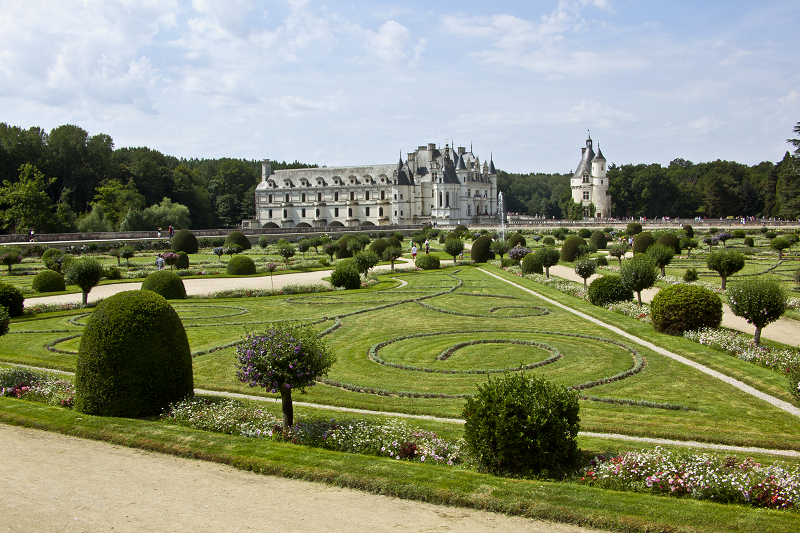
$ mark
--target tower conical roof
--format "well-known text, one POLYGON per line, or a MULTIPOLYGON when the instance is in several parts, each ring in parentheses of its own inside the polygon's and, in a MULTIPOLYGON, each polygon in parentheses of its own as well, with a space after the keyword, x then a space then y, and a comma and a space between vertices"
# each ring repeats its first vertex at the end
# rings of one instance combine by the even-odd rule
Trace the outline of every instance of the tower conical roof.
POLYGON ((494 155, 490 154, 489 173, 489 175, 496 175, 497 173, 495 167, 493 163, 493 156, 494 155))

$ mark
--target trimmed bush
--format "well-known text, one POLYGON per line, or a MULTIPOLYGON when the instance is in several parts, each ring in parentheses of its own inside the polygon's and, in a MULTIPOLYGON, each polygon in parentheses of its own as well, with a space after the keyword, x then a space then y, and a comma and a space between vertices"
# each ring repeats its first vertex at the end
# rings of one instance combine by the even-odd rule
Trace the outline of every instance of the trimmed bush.
POLYGON ((597 249, 605 249, 607 245, 608 241, 606 234, 600 231, 596 231, 591 234, 589 242, 597 247, 597 249))
POLYGON ((673 233, 665 233, 660 236, 656 242, 656 244, 666 246, 673 249, 675 254, 680 254, 681 252, 680 240, 678 236, 673 233))
POLYGON ((727 293, 728 303, 734 315, 744 318, 749 323, 755 327, 754 340, 756 345, 760 345, 761 330, 769 324, 780 318, 786 310, 787 298, 783 287, 778 280, 762 277, 752 277, 732 284, 727 293))
POLYGON ((337 259, 351 258, 353 255, 349 242, 354 239, 349 235, 344 235, 337 240, 338 248, 336 254, 337 259))
POLYGON ((180 270, 188 269, 190 265, 190 261, 189 257, 187 253, 183 251, 177 252, 178 258, 175 267, 180 270))
POLYGON ((92 288, 97 285, 104 275, 104 271, 102 265, 97 261, 87 257, 72 260, 65 264, 65 283, 68 285, 76 285, 82 289, 82 302, 85 306, 88 302, 88 295, 92 288))
POLYGON ((544 269, 539 257, 536 253, 530 253, 525 256, 521 263, 521 269, 524 274, 544 274, 544 269))
POLYGON ((16 287, 0 281, 0 306, 7 308, 8 313, 11 318, 22 315, 24 304, 24 294, 16 287))
POLYGON ((455 262, 458 256, 463 253, 464 248, 464 244, 462 240, 454 238, 450 238, 445 241, 444 246, 444 250, 447 254, 452 256, 455 262))
POLYGON ((754 247, 754 240, 753 238, 748 236, 749 237, 745 237, 743 242, 746 247, 750 247, 750 248, 754 247))
POLYGON ((605 267, 609 265, 608 260, 606 256, 602 255, 597 258, 596 263, 598 267, 605 267))
POLYGON ((120 270, 117 266, 112 266, 104 268, 104 272, 103 277, 109 280, 118 280, 122 279, 122 274, 120 270))
POLYGON ((45 270, 38 273, 33 279, 31 283, 32 289, 36 292, 56 292, 65 290, 65 283, 62 275, 52 270, 45 270))
POLYGON ((633 291, 625 287, 622 282, 620 277, 615 275, 604 275, 592 281, 588 288, 588 298, 591 303, 598 306, 605 306, 605 305, 622 301, 629 301, 633 299, 633 291))
POLYGON ((235 231, 230 233, 227 237, 223 246, 228 246, 232 244, 236 244, 240 246, 245 250, 251 249, 251 244, 248 238, 242 233, 238 231, 235 231))
POLYGON ((379 238, 372 242, 369 249, 376 254, 379 258, 383 256, 385 249, 389 247, 387 240, 382 238, 379 238))
POLYGON ((541 474, 555 476, 564 473, 576 464, 579 457, 577 438, 579 427, 579 408, 577 392, 568 390, 563 386, 553 384, 539 377, 518 373, 506 375, 499 379, 489 378, 486 383, 479 385, 477 394, 466 399, 463 415, 465 421, 464 436, 467 446, 478 461, 488 472, 500 475, 527 476, 541 474))
POLYGON ((620 273, 620 277, 624 286, 637 294, 637 301, 640 308, 642 306, 641 295, 641 291, 650 288, 655 284, 657 277, 657 272, 655 264, 649 258, 644 255, 637 255, 625 262, 621 268, 620 273))
POLYGON ((415 266, 423 270, 435 270, 440 268, 440 262, 439 258, 433 255, 421 255, 416 258, 415 266))
POLYGON ((581 228, 578 232, 578 236, 584 239, 588 239, 592 236, 592 231, 587 228, 581 228))
POLYGON ((250 257, 241 255, 235 255, 228 263, 226 269, 226 273, 230 275, 251 275, 256 273, 256 265, 250 257))
POLYGON ((199 248, 197 238, 192 232, 187 229, 181 229, 175 233, 171 241, 171 249, 175 252, 184 252, 187 254, 194 254, 198 252, 199 248))
POLYGON ((527 243, 525 237, 518 233, 514 233, 508 240, 508 244, 509 248, 512 248, 519 244, 524 247, 527 247, 527 243))
POLYGON ((725 290, 728 277, 743 269, 745 265, 745 257, 742 253, 730 250, 724 249, 709 253, 706 259, 707 267, 720 275, 722 281, 721 288, 725 290))
POLYGON ((634 238, 633 249, 633 254, 645 253, 648 248, 655 243, 655 239, 653 237, 650 233, 640 233, 634 238))
POLYGON ((586 246, 586 243, 584 239, 574 235, 567 238, 563 243, 561 249, 561 261, 572 262, 580 255, 580 245, 586 246))
POLYGON ((402 248, 401 240, 397 239, 395 236, 391 236, 386 239, 386 241, 388 246, 386 247, 393 247, 402 248))
POLYGON ((464 225, 458 225, 452 232, 460 237, 468 232, 468 228, 464 225))
POLYGON ((643 229, 641 224, 639 223, 632 222, 627 225, 626 231, 627 235, 633 236, 634 235, 641 234, 643 229))
POLYGON ((193 380, 191 352, 185 330, 176 312, 164 298, 150 291, 126 291, 112 296, 101 302, 87 320, 78 351, 75 380, 75 411, 97 416, 140 417, 160 414, 169 404, 193 395, 193 380))
POLYGON ((57 265, 58 259, 62 257, 64 254, 60 249, 54 248, 49 248, 42 254, 42 260, 45 266, 50 269, 57 265))
POLYGON ((711 328, 719 327, 722 319, 722 301, 716 293, 704 287, 696 285, 676 284, 660 290, 654 297, 651 303, 651 317, 653 325, 656 331, 673 335, 682 335, 685 331, 698 329, 706 327, 711 328))
POLYGON ((683 277, 683 281, 687 283, 693 282, 698 280, 698 273, 696 269, 694 268, 688 268, 684 274, 683 277))
POLYGON ((688 225, 684 225, 682 229, 686 232, 686 236, 691 239, 692 238, 694 238, 694 230, 692 226, 687 224, 688 225))
POLYGON ((779 260, 782 260, 782 256, 783 250, 789 248, 791 244, 787 238, 783 237, 775 237, 770 242, 770 248, 771 248, 779 252, 779 260))
POLYGON ((342 287, 349 290, 359 289, 361 285, 361 280, 359 271, 356 265, 352 259, 346 259, 339 262, 331 273, 331 285, 335 287, 342 287))
POLYGON ((551 246, 555 245, 556 241, 553 237, 548 236, 543 238, 542 243, 545 246, 551 246))
POLYGON ((733 238, 741 239, 745 239, 746 235, 745 231, 740 229, 741 230, 733 230, 732 232, 733 238))
POLYGON ((148 290, 154 292, 167 299, 185 299, 186 295, 185 285, 179 275, 172 271, 163 270, 151 273, 144 280, 141 286, 141 290, 148 290))
POLYGON ((471 249, 471 259, 477 263, 484 263, 491 259, 494 259, 495 255, 491 250, 492 239, 485 235, 476 239, 473 243, 471 249))
POLYGON ((777 232, 770 230, 769 230, 763 234, 768 239, 773 239, 777 237, 777 232))

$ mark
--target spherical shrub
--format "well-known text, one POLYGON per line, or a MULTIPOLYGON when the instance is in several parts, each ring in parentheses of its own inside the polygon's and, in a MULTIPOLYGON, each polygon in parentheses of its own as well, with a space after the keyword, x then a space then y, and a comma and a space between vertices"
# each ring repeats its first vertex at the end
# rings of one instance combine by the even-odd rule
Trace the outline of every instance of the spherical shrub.
POLYGON ((597 258, 596 263, 598 267, 605 267, 609 265, 608 260, 606 256, 602 255, 597 258))
POLYGON ((768 239, 773 239, 777 237, 777 233, 775 231, 771 231, 771 230, 764 233, 764 236, 768 239))
POLYGON ((593 305, 601 306, 622 301, 629 301, 633 299, 633 292, 622 284, 621 277, 614 275, 606 275, 597 278, 589 284, 588 291, 588 299, 593 305))
POLYGON ((543 238, 542 243, 545 246, 551 246, 555 245, 556 241, 553 237, 548 236, 543 238))
POLYGON ((141 290, 148 290, 156 293, 167 299, 183 299, 187 296, 184 284, 179 275, 172 271, 163 270, 151 273, 146 277, 141 286, 141 290))
POLYGON ((118 280, 122 279, 122 274, 120 270, 117 266, 104 267, 104 277, 109 280, 118 280))
POLYGON ((197 238, 192 232, 187 229, 181 229, 176 232, 171 241, 171 249, 175 252, 184 252, 188 254, 194 254, 198 252, 199 248, 197 238))
POLYGON ((681 253, 680 240, 678 236, 673 233, 665 233, 660 236, 656 242, 656 244, 666 246, 673 249, 676 255, 681 253))
POLYGON ((744 230, 738 229, 740 230, 733 230, 732 232, 733 238, 736 238, 743 239, 747 236, 744 230))
POLYGON ((63 255, 63 253, 60 249, 54 248, 49 248, 42 254, 42 260, 45 266, 51 269, 63 255))
POLYGON ((453 230, 453 234, 454 233, 460 237, 461 236, 468 232, 468 228, 464 225, 459 225, 453 230))
POLYGON ((75 411, 100 416, 139 417, 159 414, 170 404, 193 394, 193 382, 191 353, 185 329, 176 312, 164 298, 150 291, 126 291, 112 296, 101 302, 87 320, 78 351, 75 380, 75 411))
POLYGON ((580 245, 586 246, 586 243, 584 239, 574 235, 567 238, 563 243, 561 249, 561 261, 572 262, 580 255, 580 245))
POLYGON ((339 262, 331 273, 331 284, 335 287, 342 287, 345 289, 351 290, 360 288, 361 284, 361 280, 359 271, 356 265, 352 259, 346 259, 339 262))
POLYGON ((466 444, 472 454, 485 469, 494 474, 527 476, 541 473, 555 475, 563 473, 575 464, 579 457, 577 438, 579 427, 579 408, 577 392, 551 383, 539 377, 516 373, 497 379, 490 377, 486 383, 478 386, 477 394, 466 399, 463 415, 465 420, 464 433, 466 444))
POLYGON ((591 234, 589 242, 597 247, 597 249, 605 249, 607 245, 608 240, 606 234, 600 231, 596 231, 591 234))
POLYGON ((56 292, 65 290, 65 283, 62 275, 52 270, 45 270, 38 273, 33 279, 31 283, 32 289, 37 292, 56 292))
POLYGON ((226 239, 224 246, 228 246, 231 244, 236 244, 242 247, 244 250, 251 249, 251 244, 248 238, 242 233, 238 231, 234 231, 229 234, 226 239))
POLYGON ((182 251, 177 252, 178 258, 175 267, 180 270, 184 270, 189 268, 190 264, 190 260, 188 254, 182 251))
POLYGON ((0 306, 5 307, 7 310, 10 317, 14 317, 22 315, 24 298, 23 293, 18 288, 6 283, 0 282, 0 306))
POLYGON ((578 236, 584 239, 588 239, 592 236, 592 231, 587 228, 581 228, 578 232, 578 236))
POLYGON ((696 269, 694 268, 688 268, 684 274, 682 280, 687 283, 693 282, 698 280, 698 273, 696 269))
POLYGON ((435 270, 440 268, 440 262, 439 258, 433 255, 421 255, 416 258, 415 266, 423 270, 435 270))
POLYGON ((226 267, 226 273, 230 275, 251 275, 256 273, 256 267, 254 262, 249 256, 237 255, 231 258, 226 267))
POLYGON ((641 233, 643 229, 641 224, 639 223, 632 222, 627 225, 626 232, 629 235, 636 235, 641 233))
POLYGON ((349 235, 344 235, 338 239, 337 243, 339 247, 336 253, 336 256, 338 259, 351 258, 353 255, 349 242, 354 239, 349 235))
POLYGON ((694 238, 694 231, 692 226, 687 224, 682 227, 682 229, 686 232, 686 236, 691 239, 692 238, 694 238))
POLYGON ((471 249, 471 259, 477 263, 484 263, 491 259, 494 259, 495 255, 491 250, 492 239, 485 235, 476 239, 473 243, 471 249))
POLYGON ((743 242, 746 247, 750 247, 750 248, 754 247, 754 240, 753 238, 748 236, 749 237, 745 237, 743 242))
POLYGON ((655 329, 660 332, 675 335, 679 335, 688 330, 694 330, 706 327, 715 328, 720 325, 722 318, 722 301, 716 293, 704 287, 696 285, 676 284, 660 290, 654 297, 651 303, 651 318, 655 329))
POLYGON ((655 243, 655 239, 653 237, 650 233, 639 233, 634 239, 633 247, 633 251, 634 255, 641 253, 645 253, 648 248, 655 243))
POLYGON ((388 246, 386 247, 393 247, 402 248, 401 241, 396 238, 395 236, 391 236, 386 239, 387 244, 388 246))
POLYGON ((522 247, 526 247, 527 243, 525 237, 518 233, 514 233, 508 240, 508 244, 509 248, 514 248, 517 244, 521 244, 522 247))
POLYGON ((521 263, 521 271, 525 274, 543 274, 544 270, 543 266, 536 253, 530 253, 525 256, 521 263))
POLYGON ((384 250, 389 247, 387 240, 382 238, 379 238, 372 242, 370 246, 370 250, 375 253, 378 257, 382 257, 384 250))

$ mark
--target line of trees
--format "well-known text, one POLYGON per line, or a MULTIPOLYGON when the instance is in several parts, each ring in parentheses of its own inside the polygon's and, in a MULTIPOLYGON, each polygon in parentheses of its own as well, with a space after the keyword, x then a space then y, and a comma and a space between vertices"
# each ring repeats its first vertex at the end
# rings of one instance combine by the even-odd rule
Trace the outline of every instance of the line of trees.
MULTIPOLYGON (((146 147, 115 148, 112 138, 105 134, 92 135, 76 125, 63 125, 46 132, 39 127, 23 128, 0 122, 0 223, 5 231, 15 233, 33 230, 39 233, 54 232, 136 230, 153 230, 171 225, 177 228, 191 227, 197 229, 231 226, 255 215, 255 188, 261 177, 261 161, 241 159, 180 159, 146 147)), ((295 161, 288 163, 272 162, 272 169, 316 167, 295 161)))

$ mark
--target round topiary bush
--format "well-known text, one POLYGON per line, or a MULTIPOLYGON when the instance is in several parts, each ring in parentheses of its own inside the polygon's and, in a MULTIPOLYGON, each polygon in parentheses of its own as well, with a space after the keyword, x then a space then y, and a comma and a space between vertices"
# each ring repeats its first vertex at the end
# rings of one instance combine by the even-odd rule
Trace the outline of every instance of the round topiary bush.
POLYGON ((605 267, 609 265, 607 257, 604 255, 602 255, 597 258, 596 263, 598 267, 605 267))
POLYGON ((42 254, 42 260, 45 266, 51 269, 63 255, 63 253, 60 249, 54 248, 49 248, 42 254))
POLYGON ((656 242, 656 244, 666 246, 673 249, 676 255, 681 253, 680 240, 678 236, 673 233, 665 233, 660 236, 656 242))
POLYGON ((190 261, 189 257, 187 253, 182 251, 177 252, 178 258, 176 263, 175 268, 182 270, 188 269, 190 265, 190 261))
POLYGON ((592 231, 587 228, 581 228, 578 232, 578 236, 584 239, 588 239, 592 236, 592 231))
POLYGON ((521 263, 521 270, 523 274, 544 274, 544 269, 539 257, 534 253, 530 253, 525 256, 521 263))
POLYGON ((384 250, 389 247, 387 240, 382 238, 378 238, 370 244, 370 251, 374 252, 378 257, 382 257, 384 250))
POLYGON ((750 247, 750 248, 754 247, 754 240, 753 238, 748 236, 749 237, 745 237, 743 242, 746 247, 750 247))
POLYGON ((440 268, 440 262, 439 258, 433 255, 421 255, 416 258, 415 266, 423 270, 435 270, 440 268))
POLYGON ((251 249, 251 244, 248 238, 242 233, 238 231, 235 231, 230 233, 227 237, 224 245, 222 246, 226 247, 232 244, 236 244, 242 247, 243 250, 251 249))
POLYGON ((651 303, 651 318, 655 329, 660 332, 675 335, 680 335, 689 330, 695 330, 706 327, 715 328, 720 325, 722 318, 722 301, 716 293, 702 286, 683 284, 676 284, 660 290, 654 297, 651 303))
POLYGON ((692 238, 694 238, 694 231, 692 226, 687 224, 682 227, 682 228, 685 232, 687 237, 691 239, 692 238))
POLYGON ((555 245, 556 241, 553 237, 548 236, 543 238, 542 243, 545 246, 551 246, 555 245))
POLYGON ((38 273, 33 279, 31 283, 32 289, 37 292, 56 292, 65 290, 65 282, 62 275, 52 270, 45 270, 38 273))
POLYGON ((684 282, 688 283, 693 282, 698 280, 698 273, 696 269, 694 268, 687 268, 682 278, 684 282))
POLYGON ((256 266, 252 259, 248 256, 236 255, 228 262, 226 269, 226 273, 230 275, 251 275, 256 273, 256 266))
POLYGON ((10 317, 22 316, 24 304, 24 295, 18 288, 6 283, 0 282, 0 305, 6 308, 10 317))
POLYGON ((186 299, 186 292, 184 284, 179 275, 172 271, 163 270, 151 273, 146 277, 141 286, 141 290, 148 290, 156 293, 167 299, 186 299))
POLYGON ((195 254, 199 251, 198 241, 195 235, 187 229, 181 229, 176 232, 171 241, 171 249, 175 252, 184 252, 187 254, 195 254))
POLYGON ((527 243, 525 237, 518 233, 514 233, 508 240, 508 248, 514 248, 518 243, 523 247, 527 247, 527 243))
POLYGON ((468 228, 464 225, 458 225, 452 232, 460 237, 468 232, 468 228))
POLYGON ((349 235, 344 235, 337 240, 338 248, 336 254, 337 259, 351 258, 354 255, 349 246, 349 242, 353 238, 349 235))
POLYGON ((395 236, 391 236, 386 239, 386 240, 388 246, 386 247, 393 247, 402 248, 402 246, 401 241, 396 238, 395 236))
POLYGON ((493 474, 523 476, 539 474, 558 475, 564 473, 576 464, 579 458, 577 439, 579 428, 579 414, 578 393, 535 376, 516 373, 497 379, 490 377, 487 382, 478 386, 477 394, 466 399, 463 415, 465 421, 464 438, 471 453, 484 468, 493 474))
POLYGON ((634 238, 633 249, 633 254, 645 253, 648 248, 655 243, 655 239, 653 237, 650 233, 640 233, 634 238))
POLYGON ((87 320, 87 324, 83 332, 77 358, 75 381, 75 410, 89 415, 127 417, 139 417, 159 414, 170 404, 193 394, 192 358, 186 332, 176 312, 164 298, 150 291, 126 291, 112 296, 101 302, 87 320))
POLYGON ((597 249, 605 249, 607 245, 608 241, 606 234, 600 231, 594 231, 589 238, 589 242, 597 247, 597 249))
POLYGON ((563 243, 561 249, 561 261, 572 262, 580 255, 580 245, 586 246, 586 243, 584 239, 574 235, 567 238, 563 243))
POLYGON ((339 262, 331 273, 331 284, 335 287, 342 287, 349 290, 359 289, 361 285, 361 280, 360 273, 355 263, 352 259, 346 259, 339 262))
POLYGON ((642 225, 639 223, 632 222, 627 225, 626 231, 627 235, 636 235, 641 233, 643 229, 642 225))
POLYGON ((770 230, 770 231, 765 232, 764 235, 767 239, 773 239, 777 237, 777 232, 773 231, 770 230))
POLYGON ((622 284, 621 277, 614 275, 604 275, 592 281, 588 288, 588 298, 591 303, 598 306, 603 306, 622 301, 629 301, 633 299, 633 292, 622 284))
POLYGON ((495 255, 491 250, 491 245, 492 241, 490 237, 484 235, 476 239, 473 243, 471 249, 471 259, 477 263, 484 263, 491 259, 494 259, 495 255))

